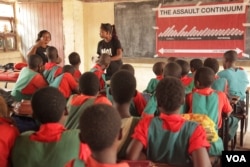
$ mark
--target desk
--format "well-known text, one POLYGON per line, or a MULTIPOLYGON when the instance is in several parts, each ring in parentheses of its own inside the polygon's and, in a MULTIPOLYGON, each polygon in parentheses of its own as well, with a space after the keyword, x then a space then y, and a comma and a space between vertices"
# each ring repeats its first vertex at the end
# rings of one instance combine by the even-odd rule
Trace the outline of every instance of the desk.
POLYGON ((5 87, 3 88, 7 88, 7 84, 10 83, 8 82, 15 83, 19 75, 19 72, 21 71, 8 71, 0 70, 0 82, 5 82, 5 87))

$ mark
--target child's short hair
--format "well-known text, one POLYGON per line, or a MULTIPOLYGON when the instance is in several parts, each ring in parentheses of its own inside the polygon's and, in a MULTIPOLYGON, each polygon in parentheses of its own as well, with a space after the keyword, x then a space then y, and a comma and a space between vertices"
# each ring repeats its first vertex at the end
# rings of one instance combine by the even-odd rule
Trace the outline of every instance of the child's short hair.
POLYGON ((128 71, 124 70, 121 70, 117 72, 113 74, 113 75, 111 78, 111 88, 110 86, 112 96, 113 96, 114 101, 120 104, 122 104, 130 102, 130 101, 135 94, 136 84, 136 80, 134 76, 128 71))
POLYGON ((184 60, 180 59, 179 59, 175 61, 178 65, 179 64, 182 70, 181 76, 184 76, 188 74, 190 70, 190 67, 188 62, 184 60))
POLYGON ((64 65, 62 69, 62 73, 68 72, 69 73, 73 75, 75 70, 75 68, 71 65, 64 65))
POLYGON ((165 111, 170 113, 176 111, 183 103, 184 105, 185 91, 184 87, 179 78, 173 77, 165 77, 159 82, 156 88, 156 97, 158 106, 164 109, 164 111, 165 111))
POLYGON ((195 58, 191 60, 189 64, 191 69, 195 71, 203 66, 203 63, 201 59, 195 58))
POLYGON ((226 51, 223 56, 224 56, 226 62, 228 62, 232 63, 236 61, 237 60, 237 56, 238 56, 237 52, 233 50, 228 50, 230 51, 226 51))
POLYGON ((80 56, 77 52, 73 52, 69 54, 68 59, 70 64, 74 66, 80 64, 81 62, 80 56))
POLYGON ((214 72, 216 74, 219 70, 219 63, 217 59, 213 58, 208 58, 204 60, 204 66, 207 67, 211 68, 214 72))
POLYGON ((196 72, 194 77, 194 81, 195 83, 199 82, 199 85, 203 87, 210 87, 214 81, 214 77, 215 73, 214 72, 211 68, 207 67, 203 67, 199 68, 196 72))
POLYGON ((57 48, 53 47, 54 46, 50 46, 46 49, 46 53, 47 55, 49 60, 52 61, 56 61, 58 58, 58 52, 57 48))
POLYGON ((80 131, 80 135, 79 135, 81 142, 86 143, 87 143, 91 150, 94 151, 101 151, 105 149, 110 147, 118 136, 121 128, 121 118, 118 112, 111 106, 104 104, 95 104, 85 109, 83 113, 80 118, 80 127, 79 125, 80 131))
POLYGON ((163 73, 164 68, 165 64, 165 62, 156 62, 153 66, 153 68, 152 69, 155 75, 162 75, 163 73))
POLYGON ((174 62, 177 60, 177 57, 168 57, 167 59, 167 63, 174 62))
POLYGON ((164 77, 170 76, 175 77, 180 79, 181 77, 182 70, 179 64, 178 64, 174 62, 169 62, 171 63, 167 63, 164 68, 163 75, 164 73, 164 77))
POLYGON ((135 74, 135 70, 133 66, 130 64, 123 64, 120 68, 120 70, 126 70, 130 72, 134 75, 135 74))
POLYGON ((101 54, 101 55, 98 61, 99 64, 102 65, 108 66, 110 64, 111 60, 110 55, 106 54, 101 54))
POLYGON ((39 64, 40 66, 43 62, 42 58, 38 55, 34 54, 36 55, 32 55, 28 57, 28 65, 30 69, 34 69, 38 67, 39 67, 39 64))
POLYGON ((85 94, 86 95, 92 96, 96 96, 99 90, 100 85, 98 77, 92 72, 86 72, 82 74, 79 80, 79 86, 81 93, 85 94))
POLYGON ((66 107, 66 99, 58 89, 53 87, 44 87, 35 92, 32 97, 31 101, 32 111, 33 109, 33 114, 36 119, 43 124, 46 123, 54 123, 59 122, 59 121, 61 118, 66 107))

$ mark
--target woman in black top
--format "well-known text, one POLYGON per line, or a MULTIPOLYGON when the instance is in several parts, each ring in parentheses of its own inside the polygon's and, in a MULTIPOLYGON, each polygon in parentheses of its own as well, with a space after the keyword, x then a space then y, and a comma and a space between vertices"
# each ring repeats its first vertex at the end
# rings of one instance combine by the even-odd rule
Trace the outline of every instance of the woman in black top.
POLYGON ((111 62, 106 72, 106 80, 108 80, 111 78, 112 74, 116 72, 120 67, 122 64, 122 47, 120 42, 116 34, 115 27, 115 26, 108 23, 104 24, 105 23, 102 23, 100 29, 100 36, 102 39, 103 40, 99 41, 97 49, 97 54, 100 56, 105 53, 105 54, 109 54, 111 57, 111 62))
POLYGON ((49 46, 48 44, 51 40, 51 36, 50 32, 47 31, 47 30, 43 30, 39 32, 37 36, 36 43, 36 44, 32 46, 27 55, 28 57, 35 54, 40 55, 43 60, 43 64, 47 63, 48 61, 48 59, 46 55, 46 50, 49 46))

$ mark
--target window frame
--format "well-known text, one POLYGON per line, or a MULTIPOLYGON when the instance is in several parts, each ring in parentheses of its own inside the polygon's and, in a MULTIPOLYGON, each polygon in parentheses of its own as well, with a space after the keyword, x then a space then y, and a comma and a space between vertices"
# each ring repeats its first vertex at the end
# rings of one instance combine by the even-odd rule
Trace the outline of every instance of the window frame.
POLYGON ((10 25, 11 25, 11 29, 10 32, 0 32, 0 37, 3 41, 3 47, 0 47, 0 52, 16 51, 17 49, 17 37, 16 30, 15 17, 16 19, 15 12, 15 5, 14 3, 10 3, 2 2, 0 0, 0 4, 4 4, 11 5, 13 9, 14 14, 13 12, 14 17, 12 17, 0 16, 0 21, 9 21, 10 25), (14 41, 13 48, 9 48, 7 44, 9 38, 13 38, 14 41))

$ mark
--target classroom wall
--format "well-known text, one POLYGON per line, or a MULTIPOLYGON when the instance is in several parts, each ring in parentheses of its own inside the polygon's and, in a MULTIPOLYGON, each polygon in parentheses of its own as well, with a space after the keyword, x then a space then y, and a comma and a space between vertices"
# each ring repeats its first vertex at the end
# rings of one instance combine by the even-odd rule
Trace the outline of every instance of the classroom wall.
POLYGON ((96 55, 97 49, 97 45, 98 43, 101 39, 99 35, 100 28, 100 24, 103 23, 109 23, 114 24, 114 3, 112 2, 105 2, 103 3, 83 3, 84 8, 83 12, 84 24, 84 57, 85 61, 84 66, 85 71, 89 70, 92 66, 93 64, 91 60, 91 57, 96 55))

